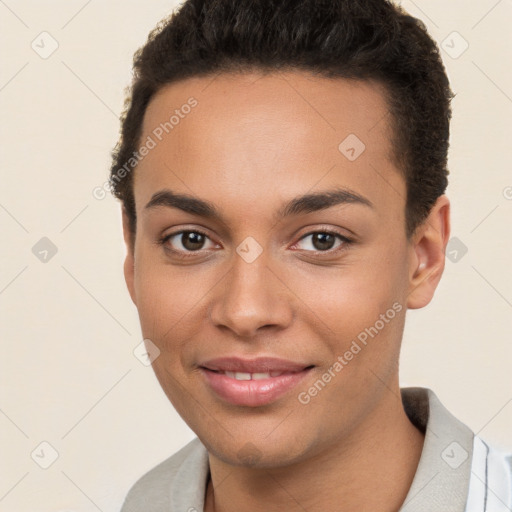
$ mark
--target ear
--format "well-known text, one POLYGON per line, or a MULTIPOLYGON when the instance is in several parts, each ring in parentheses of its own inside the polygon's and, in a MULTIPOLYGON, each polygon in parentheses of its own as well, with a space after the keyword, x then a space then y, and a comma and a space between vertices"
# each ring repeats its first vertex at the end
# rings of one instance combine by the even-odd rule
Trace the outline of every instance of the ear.
POLYGON ((443 273, 445 264, 445 252, 450 234, 450 203, 447 195, 442 195, 437 200, 427 218, 417 229, 411 241, 411 253, 409 273, 409 287, 406 306, 410 309, 416 309, 424 307, 431 301, 443 273))
POLYGON ((133 303, 136 305, 136 297, 134 283, 134 271, 135 259, 134 255, 135 245, 135 235, 131 232, 129 218, 124 205, 122 208, 122 215, 123 235, 126 247, 127 247, 127 252, 124 263, 124 273, 125 281, 133 303))

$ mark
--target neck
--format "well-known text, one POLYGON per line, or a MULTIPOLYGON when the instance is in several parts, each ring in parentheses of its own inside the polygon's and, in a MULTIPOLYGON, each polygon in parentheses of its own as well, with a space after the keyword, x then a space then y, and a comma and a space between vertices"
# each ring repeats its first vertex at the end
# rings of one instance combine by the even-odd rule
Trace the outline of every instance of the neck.
POLYGON ((397 382, 393 389, 365 421, 347 437, 339 438, 335 446, 291 466, 272 468, 250 468, 230 465, 209 454, 210 477, 205 498, 205 512, 253 512, 263 510, 274 512, 285 510, 336 510, 342 512, 362 512, 378 510, 385 512, 397 512, 405 499, 414 477, 422 451, 424 436, 410 421, 404 411, 397 382))

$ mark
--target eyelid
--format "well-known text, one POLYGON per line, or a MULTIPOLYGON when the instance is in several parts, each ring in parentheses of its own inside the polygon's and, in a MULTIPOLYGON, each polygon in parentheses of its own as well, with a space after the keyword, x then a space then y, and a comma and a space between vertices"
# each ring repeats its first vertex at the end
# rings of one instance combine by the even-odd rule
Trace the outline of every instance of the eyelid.
MULTIPOLYGON (((301 235, 298 239, 292 246, 293 247, 309 236, 321 233, 332 235, 342 242, 338 247, 325 250, 298 250, 307 253, 311 253, 317 256, 322 255, 331 256, 341 251, 347 250, 354 242, 352 238, 339 232, 332 228, 323 226, 315 228, 311 227, 310 230, 301 235)), ((196 233, 206 237, 212 244, 221 245, 213 240, 204 229, 194 227, 182 228, 177 231, 165 234, 156 242, 161 245, 168 251, 183 258, 194 257, 212 249, 199 249, 195 251, 188 251, 170 248, 165 245, 170 238, 189 232, 196 233)))
POLYGON ((175 236, 182 235, 185 233, 196 233, 201 235, 208 239, 212 243, 216 245, 220 245, 212 239, 210 235, 203 230, 199 228, 182 228, 176 231, 162 235, 157 241, 157 244, 164 246, 168 250, 174 253, 182 255, 192 255, 199 254, 206 249, 200 249, 196 251, 184 251, 182 250, 172 249, 166 246, 167 241, 175 236))
POLYGON ((312 253, 316 255, 332 255, 340 251, 346 250, 355 241, 350 237, 343 234, 332 228, 322 227, 318 227, 320 228, 313 229, 307 232, 300 237, 297 242, 294 243, 292 247, 297 245, 301 241, 308 237, 319 233, 332 235, 342 242, 338 247, 333 248, 322 251, 320 250, 301 250, 307 253, 312 253))

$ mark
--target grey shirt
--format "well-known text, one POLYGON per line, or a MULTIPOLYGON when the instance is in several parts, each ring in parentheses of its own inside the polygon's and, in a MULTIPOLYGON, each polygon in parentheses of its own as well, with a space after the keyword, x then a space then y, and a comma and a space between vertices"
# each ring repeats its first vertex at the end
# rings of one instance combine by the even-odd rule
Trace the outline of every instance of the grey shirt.
MULTIPOLYGON (((414 478, 400 512, 512 512, 512 456, 504 454, 489 446, 449 412, 429 388, 402 388, 401 393, 405 411, 412 423, 425 433, 424 445, 414 478)), ((121 512, 202 512, 204 508, 204 498, 209 476, 208 452, 199 439, 195 438, 180 450, 144 475, 130 489, 123 506, 121 512)))

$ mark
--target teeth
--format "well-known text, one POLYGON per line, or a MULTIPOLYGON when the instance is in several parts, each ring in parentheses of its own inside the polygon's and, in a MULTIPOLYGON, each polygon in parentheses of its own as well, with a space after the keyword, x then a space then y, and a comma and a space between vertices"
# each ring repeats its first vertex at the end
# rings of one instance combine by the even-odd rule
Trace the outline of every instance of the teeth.
POLYGON ((270 377, 271 375, 268 373, 254 373, 252 374, 251 375, 251 379, 256 380, 261 379, 265 379, 270 377))
POLYGON ((238 380, 256 380, 265 379, 278 376, 284 373, 279 371, 263 372, 252 373, 242 372, 235 372, 225 371, 224 374, 229 377, 238 380))
POLYGON ((250 373, 240 372, 231 372, 228 371, 224 372, 228 377, 233 378, 237 380, 251 380, 251 375, 250 373))

